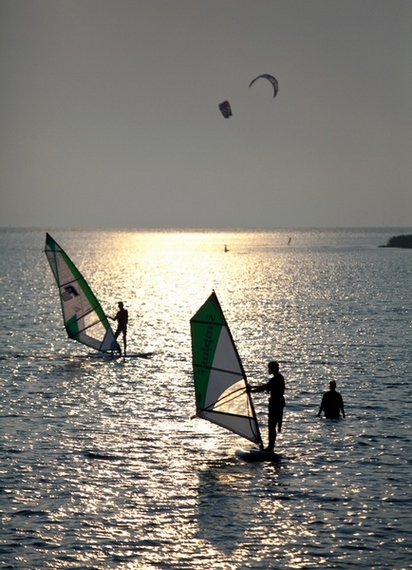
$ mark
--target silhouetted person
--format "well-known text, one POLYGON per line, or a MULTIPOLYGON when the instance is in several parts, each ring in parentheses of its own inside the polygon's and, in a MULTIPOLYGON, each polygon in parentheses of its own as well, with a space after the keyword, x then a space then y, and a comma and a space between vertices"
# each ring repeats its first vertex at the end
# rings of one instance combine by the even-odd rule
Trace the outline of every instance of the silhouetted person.
POLYGON ((276 427, 279 434, 281 432, 283 417, 283 411, 285 404, 284 394, 285 388, 285 381, 283 375, 279 371, 279 364, 275 360, 268 363, 268 371, 272 376, 268 382, 260 386, 253 387, 249 387, 249 392, 260 392, 265 391, 270 392, 268 411, 268 447, 264 450, 267 452, 273 452, 276 439, 276 427))
MULTIPOLYGON (((114 335, 116 340, 121 332, 123 336, 123 344, 124 350, 123 354, 126 355, 126 337, 127 333, 128 315, 128 311, 124 307, 123 303, 119 301, 118 305, 119 309, 115 317, 109 317, 118 323, 117 328, 114 335)), ((119 346, 119 350, 121 354, 121 350, 119 346)))
POLYGON ((331 419, 335 419, 340 417, 340 412, 342 412, 342 416, 345 417, 344 406, 343 400, 341 394, 336 391, 336 383, 333 379, 329 384, 330 390, 324 393, 322 399, 321 403, 317 417, 321 417, 320 416, 323 410, 326 418, 331 419))

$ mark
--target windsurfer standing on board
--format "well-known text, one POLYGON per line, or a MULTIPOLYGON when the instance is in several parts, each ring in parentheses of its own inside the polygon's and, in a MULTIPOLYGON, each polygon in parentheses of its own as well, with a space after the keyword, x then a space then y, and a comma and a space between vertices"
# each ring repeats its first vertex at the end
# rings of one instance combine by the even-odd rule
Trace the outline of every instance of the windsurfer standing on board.
POLYGON ((250 392, 260 392, 265 391, 270 392, 268 414, 268 446, 265 450, 265 452, 273 453, 276 439, 276 427, 279 434, 281 431, 283 416, 283 411, 285 404, 284 394, 285 388, 285 381, 283 376, 279 371, 279 364, 275 361, 268 362, 268 371, 272 376, 268 382, 260 386, 253 387, 249 385, 248 390, 250 392))
POLYGON ((330 390, 324 393, 322 399, 321 403, 317 417, 320 417, 322 411, 324 411, 325 417, 329 419, 336 419, 340 417, 340 411, 342 412, 342 416, 345 418, 344 406, 342 397, 340 393, 336 391, 336 383, 333 379, 329 384, 330 390))
MULTIPOLYGON (((117 329, 114 335, 116 340, 121 332, 123 336, 123 342, 124 350, 123 355, 126 355, 126 337, 127 333, 128 315, 128 311, 124 307, 123 302, 118 303, 119 310, 115 317, 110 317, 113 321, 117 321, 118 325, 117 324, 117 329)), ((119 346, 120 355, 121 354, 121 350, 119 346)))

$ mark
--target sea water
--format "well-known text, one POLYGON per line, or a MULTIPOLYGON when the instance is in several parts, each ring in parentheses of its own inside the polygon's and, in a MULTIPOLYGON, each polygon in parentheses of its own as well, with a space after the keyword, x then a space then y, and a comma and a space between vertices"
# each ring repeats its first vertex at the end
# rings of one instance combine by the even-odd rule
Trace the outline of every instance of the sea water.
MULTIPOLYGON (((0 230, 1 494, 0 568, 18 569, 207 569, 403 569, 412 567, 412 250, 378 248, 392 236, 412 230, 398 229, 239 231, 50 231, 85 276, 107 313, 113 316, 121 299, 129 312, 128 352, 135 354, 153 352, 151 358, 93 358, 87 349, 68 339, 63 327, 58 292, 44 253, 45 230, 0 230), (191 417, 195 414, 189 320, 214 289, 230 327, 251 385, 267 381, 267 361, 278 359, 287 387, 283 430, 275 444, 281 463, 247 464, 235 456, 236 448, 248 448, 250 443, 214 425, 191 417), (346 405, 346 418, 335 421, 316 417, 321 397, 333 378, 346 405)), ((253 394, 264 442, 267 438, 267 394, 253 394)))

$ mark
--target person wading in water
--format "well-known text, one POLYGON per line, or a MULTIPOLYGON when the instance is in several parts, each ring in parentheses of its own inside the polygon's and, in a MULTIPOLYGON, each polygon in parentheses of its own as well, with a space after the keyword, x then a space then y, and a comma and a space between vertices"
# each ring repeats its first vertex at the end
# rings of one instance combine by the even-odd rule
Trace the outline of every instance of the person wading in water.
POLYGON ((342 397, 340 393, 336 391, 336 383, 333 379, 329 384, 330 390, 324 393, 322 399, 317 417, 321 417, 320 416, 323 410, 326 418, 331 419, 336 419, 340 417, 340 412, 342 412, 342 416, 345 418, 344 404, 342 397))

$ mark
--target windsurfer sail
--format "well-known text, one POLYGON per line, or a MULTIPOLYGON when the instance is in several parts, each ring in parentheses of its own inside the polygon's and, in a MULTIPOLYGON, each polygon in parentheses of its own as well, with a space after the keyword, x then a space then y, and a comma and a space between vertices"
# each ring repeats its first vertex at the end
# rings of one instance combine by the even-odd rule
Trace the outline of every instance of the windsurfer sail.
POLYGON ((109 352, 118 351, 119 347, 107 318, 101 306, 82 275, 75 266, 68 256, 60 247, 52 237, 47 232, 46 239, 45 252, 58 286, 65 328, 69 337, 100 352, 109 352))
POLYGON ((196 400, 196 416, 209 421, 227 429, 259 445, 263 449, 262 441, 254 407, 247 389, 247 378, 230 331, 215 292, 214 291, 190 321, 191 329, 193 366, 196 400))

